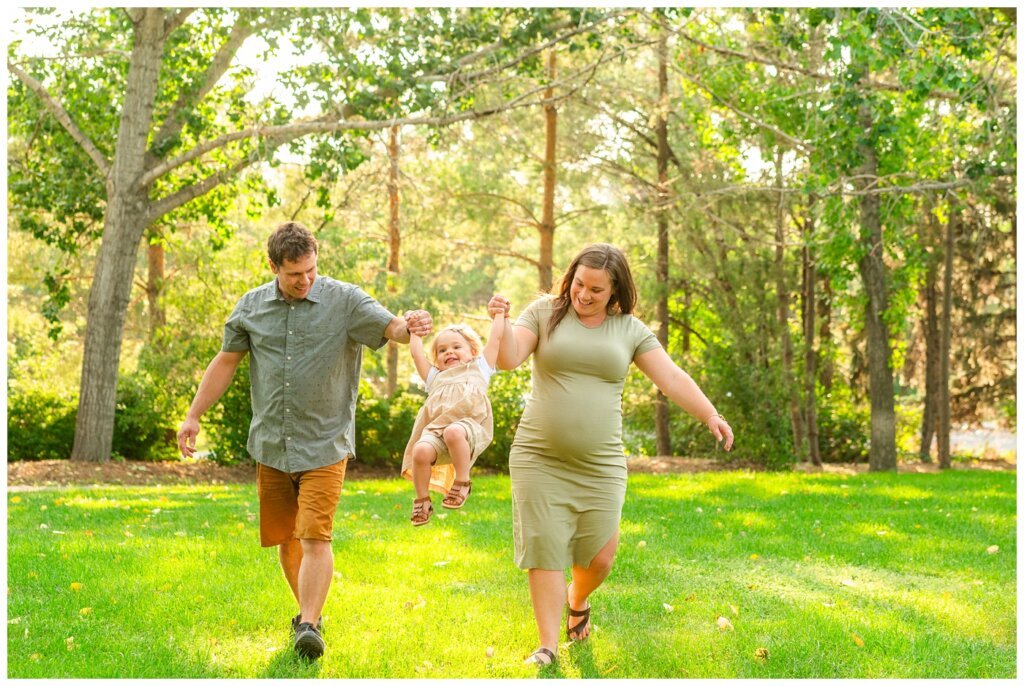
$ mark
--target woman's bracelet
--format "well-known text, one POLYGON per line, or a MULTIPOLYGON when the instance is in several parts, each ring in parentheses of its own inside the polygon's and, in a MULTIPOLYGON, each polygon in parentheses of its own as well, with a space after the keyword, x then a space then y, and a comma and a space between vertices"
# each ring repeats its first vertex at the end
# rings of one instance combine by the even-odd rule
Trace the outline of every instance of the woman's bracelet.
POLYGON ((721 419, 727 423, 728 423, 726 419, 723 414, 717 413, 716 413, 711 415, 705 420, 705 424, 709 423, 712 418, 717 417, 721 418, 721 419))

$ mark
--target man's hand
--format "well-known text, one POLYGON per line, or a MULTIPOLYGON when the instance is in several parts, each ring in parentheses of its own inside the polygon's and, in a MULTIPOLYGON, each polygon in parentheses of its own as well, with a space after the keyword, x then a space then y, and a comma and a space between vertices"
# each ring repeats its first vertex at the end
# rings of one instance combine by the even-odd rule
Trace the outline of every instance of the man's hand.
POLYGON ((410 334, 422 337, 428 336, 432 331, 432 318, 428 311, 422 310, 412 310, 405 313, 404 317, 410 334))
POLYGON ((200 430, 200 425, 198 420, 193 418, 186 418, 180 428, 177 436, 179 449, 183 457, 190 458, 194 456, 196 439, 200 430))

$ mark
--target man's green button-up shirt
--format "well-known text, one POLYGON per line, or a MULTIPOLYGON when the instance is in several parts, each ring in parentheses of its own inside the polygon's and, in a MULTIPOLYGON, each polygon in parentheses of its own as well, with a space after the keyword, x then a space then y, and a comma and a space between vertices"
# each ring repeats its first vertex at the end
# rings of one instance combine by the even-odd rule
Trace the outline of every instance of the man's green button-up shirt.
POLYGON ((222 350, 229 352, 249 352, 252 414, 247 449, 256 461, 284 472, 299 472, 333 464, 355 452, 354 420, 363 345, 376 349, 385 344, 384 331, 395 316, 357 286, 318 275, 305 299, 290 302, 281 295, 276 280, 247 292, 236 305, 225 326, 222 350))

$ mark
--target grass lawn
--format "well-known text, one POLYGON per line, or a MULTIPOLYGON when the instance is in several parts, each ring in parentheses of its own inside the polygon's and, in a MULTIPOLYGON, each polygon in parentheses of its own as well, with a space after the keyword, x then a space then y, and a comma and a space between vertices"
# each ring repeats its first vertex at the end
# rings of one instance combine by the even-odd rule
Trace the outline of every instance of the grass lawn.
MULTIPOLYGON (((259 549, 255 485, 74 488, 8 493, 8 677, 13 678, 127 677, 334 678, 524 678, 539 672, 520 663, 537 642, 525 576, 512 562, 510 487, 506 476, 478 476, 466 510, 437 514, 426 527, 410 527, 411 486, 397 479, 347 482, 335 523, 335 577, 325 610, 328 651, 319 663, 302 663, 291 652, 289 622, 296 609, 277 564, 276 549, 259 549)), ((860 475, 731 472, 630 476, 616 569, 592 599, 595 630, 587 643, 561 648, 559 666, 542 670, 539 676, 633 678, 943 678, 1012 678, 1016 677, 1016 474, 1003 472, 959 471, 940 474, 860 475)))

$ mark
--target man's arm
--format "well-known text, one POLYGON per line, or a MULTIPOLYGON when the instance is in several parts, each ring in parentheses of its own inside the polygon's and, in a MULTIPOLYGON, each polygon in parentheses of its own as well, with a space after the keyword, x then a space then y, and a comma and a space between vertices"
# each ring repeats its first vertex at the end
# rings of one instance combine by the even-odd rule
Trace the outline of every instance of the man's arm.
POLYGON ((231 383, 235 371, 247 352, 231 352, 221 351, 214 358, 205 371, 185 419, 178 432, 178 447, 184 457, 192 457, 195 452, 195 442, 200 429, 199 419, 223 394, 231 383))

